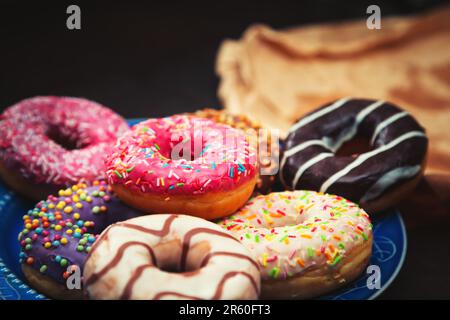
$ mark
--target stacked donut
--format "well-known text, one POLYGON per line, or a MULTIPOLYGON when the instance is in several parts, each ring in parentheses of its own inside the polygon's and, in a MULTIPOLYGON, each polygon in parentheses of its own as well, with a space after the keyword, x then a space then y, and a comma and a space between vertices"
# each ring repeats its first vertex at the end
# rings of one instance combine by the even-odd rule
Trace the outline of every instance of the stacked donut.
POLYGON ((260 130, 261 126, 244 117, 206 109, 196 113, 146 120, 128 129, 124 120, 107 108, 83 99, 50 97, 39 97, 25 100, 7 109, 0 118, 0 175, 13 189, 31 198, 36 198, 43 193, 51 194, 23 217, 24 227, 19 236, 22 268, 30 284, 45 294, 57 298, 123 299, 202 299, 311 298, 331 291, 354 280, 362 273, 370 258, 372 245, 372 227, 369 216, 394 205, 412 190, 422 175, 427 148, 427 139, 423 129, 412 116, 394 105, 381 101, 345 98, 328 104, 305 116, 293 125, 282 145, 279 175, 263 176, 262 169, 277 167, 277 163, 266 163, 267 157, 279 156, 278 150, 269 154, 260 146, 275 143, 267 134, 251 136, 245 130, 260 130), (82 274, 82 288, 69 288, 68 284, 77 273, 82 274), (366 141, 363 149, 356 147, 358 140, 366 141), (274 183, 277 176, 281 184, 274 183))

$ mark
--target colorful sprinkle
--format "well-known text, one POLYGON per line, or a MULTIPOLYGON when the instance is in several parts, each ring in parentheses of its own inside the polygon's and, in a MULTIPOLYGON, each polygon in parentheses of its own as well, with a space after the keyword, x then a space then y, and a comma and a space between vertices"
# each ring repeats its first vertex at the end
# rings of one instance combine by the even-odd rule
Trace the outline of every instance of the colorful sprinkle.
POLYGON ((262 272, 262 279, 292 276, 313 265, 331 267, 337 265, 344 257, 347 251, 362 244, 357 240, 357 236, 368 239, 371 234, 372 227, 367 215, 358 206, 349 206, 347 200, 335 196, 307 191, 288 191, 279 193, 273 193, 263 196, 257 196, 250 200, 247 205, 231 216, 222 220, 218 223, 234 234, 243 234, 242 240, 244 244, 249 244, 249 249, 257 252, 261 267, 267 272, 262 272), (297 225, 292 225, 292 221, 300 221, 297 225), (330 215, 329 211, 333 209, 333 215, 330 215), (257 236, 262 238, 256 242, 257 236), (272 265, 276 260, 276 266, 272 265))

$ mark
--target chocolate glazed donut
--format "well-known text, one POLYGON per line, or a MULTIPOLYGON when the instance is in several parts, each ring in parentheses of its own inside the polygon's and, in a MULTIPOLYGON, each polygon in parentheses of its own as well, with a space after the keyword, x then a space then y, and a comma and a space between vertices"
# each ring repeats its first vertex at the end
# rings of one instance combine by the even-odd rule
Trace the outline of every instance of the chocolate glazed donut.
POLYGON ((344 98, 324 106, 300 119, 289 131, 286 141, 286 148, 280 164, 280 178, 287 189, 307 189, 340 195, 358 203, 370 213, 383 210, 393 205, 415 187, 423 172, 428 143, 425 131, 409 113, 390 103, 372 100, 344 98), (346 156, 335 155, 344 143, 355 138, 363 138, 368 140, 371 148, 368 152, 346 156))

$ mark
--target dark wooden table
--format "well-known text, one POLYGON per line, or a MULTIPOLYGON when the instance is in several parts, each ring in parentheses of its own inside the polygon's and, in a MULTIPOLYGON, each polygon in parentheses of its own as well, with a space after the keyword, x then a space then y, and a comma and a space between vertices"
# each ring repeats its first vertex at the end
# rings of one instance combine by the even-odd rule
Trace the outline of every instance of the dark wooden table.
MULTIPOLYGON (((216 95, 218 80, 214 72, 215 55, 222 40, 226 38, 238 38, 250 23, 261 22, 278 28, 289 26, 364 17, 367 6, 373 1, 322 1, 277 1, 276 5, 265 1, 215 1, 200 3, 189 1, 167 4, 150 4, 143 1, 125 1, 121 4, 106 2, 80 4, 82 15, 82 30, 72 32, 66 28, 66 8, 72 2, 58 1, 53 4, 43 1, 27 4, 7 0, 0 3, 0 111, 19 100, 36 95, 62 95, 86 97, 109 106, 126 117, 154 117, 195 110, 202 107, 221 107, 216 95)), ((450 274, 447 270, 450 263, 450 203, 448 194, 450 187, 446 181, 432 177, 427 181, 423 181, 411 202, 402 205, 409 236, 408 252, 405 264, 398 277, 381 297, 385 299, 408 298, 450 298, 450 274)), ((375 1, 381 7, 382 15, 415 13, 438 4, 443 1, 375 1)))

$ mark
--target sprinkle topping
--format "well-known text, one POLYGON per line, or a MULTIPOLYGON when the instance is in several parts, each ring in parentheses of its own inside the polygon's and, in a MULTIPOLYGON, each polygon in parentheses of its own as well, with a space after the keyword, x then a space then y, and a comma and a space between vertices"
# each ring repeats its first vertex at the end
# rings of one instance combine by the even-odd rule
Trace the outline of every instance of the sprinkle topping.
POLYGON ((255 177, 256 173, 256 152, 242 132, 227 125, 216 123, 212 120, 181 115, 157 119, 150 119, 134 126, 131 131, 122 136, 118 141, 111 155, 106 159, 106 174, 110 184, 121 184, 137 192, 163 194, 200 194, 214 190, 229 190, 255 177))
POLYGON ((67 267, 74 264, 83 267, 85 259, 99 233, 107 226, 119 220, 125 219, 139 215, 136 211, 121 204, 111 191, 111 187, 107 185, 105 181, 95 181, 89 184, 82 182, 65 189, 59 191, 57 196, 50 195, 46 200, 40 202, 23 216, 23 228, 19 235, 19 240, 21 248, 20 261, 38 270, 59 282, 63 282, 67 267))
POLYGON ((259 261, 263 278, 285 278, 295 275, 312 266, 326 265, 330 268, 338 267, 349 251, 356 246, 360 246, 371 239, 372 233, 372 227, 368 215, 357 205, 341 197, 310 191, 287 191, 258 196, 250 200, 246 205, 233 215, 220 221, 220 225, 234 234, 253 253, 255 260, 259 261))
POLYGON ((6 109, 1 116, 0 125, 0 159, 6 160, 14 168, 18 168, 25 177, 38 184, 49 184, 55 186, 59 186, 75 184, 82 178, 91 181, 102 178, 105 155, 109 153, 117 138, 128 130, 126 121, 109 109, 94 102, 79 98, 59 97, 47 96, 49 97, 36 97, 24 100, 6 109), (51 138, 54 134, 65 141, 58 143, 51 138))

